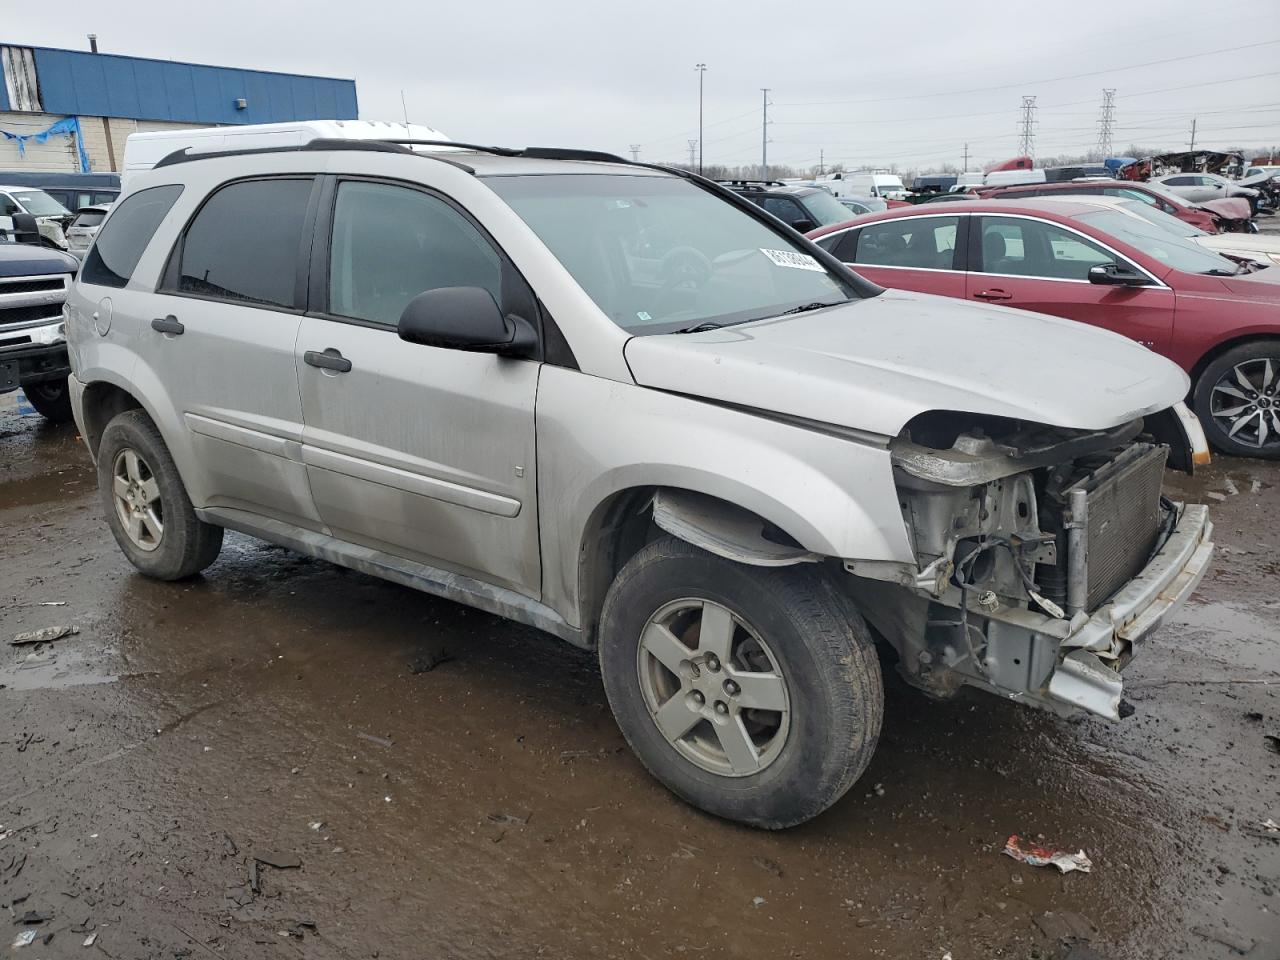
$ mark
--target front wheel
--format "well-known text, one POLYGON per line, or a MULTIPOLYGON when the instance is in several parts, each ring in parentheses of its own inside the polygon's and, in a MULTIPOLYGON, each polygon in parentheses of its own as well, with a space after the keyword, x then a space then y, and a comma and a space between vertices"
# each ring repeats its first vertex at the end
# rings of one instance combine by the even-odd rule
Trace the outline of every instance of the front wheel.
POLYGON ((1261 340, 1239 345, 1225 352, 1206 367, 1197 382, 1194 399, 1196 411, 1213 446, 1222 452, 1238 456, 1271 459, 1280 458, 1280 340, 1261 340))
POLYGON ((665 537, 641 549, 619 573, 606 598, 601 623, 600 658, 606 694, 625 738, 650 772, 681 798, 717 816, 771 829, 789 827, 815 817, 841 797, 863 772, 875 749, 884 709, 879 663, 868 630, 848 599, 816 567, 762 568, 739 564, 713 555, 673 537, 665 537))

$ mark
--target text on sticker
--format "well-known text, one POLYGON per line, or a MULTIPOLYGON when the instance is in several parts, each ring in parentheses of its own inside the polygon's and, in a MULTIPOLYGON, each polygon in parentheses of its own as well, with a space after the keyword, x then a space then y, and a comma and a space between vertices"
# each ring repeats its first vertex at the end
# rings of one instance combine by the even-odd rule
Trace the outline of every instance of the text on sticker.
POLYGON ((776 266, 821 272, 825 272, 824 268, 811 256, 796 252, 760 248, 760 252, 770 259, 776 266))

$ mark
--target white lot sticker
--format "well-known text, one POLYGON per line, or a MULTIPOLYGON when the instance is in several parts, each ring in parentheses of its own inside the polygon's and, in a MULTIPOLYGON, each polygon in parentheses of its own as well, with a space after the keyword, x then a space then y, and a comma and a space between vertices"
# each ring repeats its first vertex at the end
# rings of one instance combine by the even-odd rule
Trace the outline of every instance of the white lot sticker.
POLYGON ((825 272, 824 268, 812 257, 808 255, 790 251, 775 250, 760 248, 760 252, 770 259, 776 266, 821 272, 825 272))

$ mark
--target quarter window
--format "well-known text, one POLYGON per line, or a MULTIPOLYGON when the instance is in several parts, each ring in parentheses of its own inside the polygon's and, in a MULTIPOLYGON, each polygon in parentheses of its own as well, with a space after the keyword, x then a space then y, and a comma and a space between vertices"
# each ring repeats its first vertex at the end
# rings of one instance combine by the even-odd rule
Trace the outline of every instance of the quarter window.
POLYGON ((495 249, 464 216, 443 200, 414 189, 385 184, 350 181, 339 184, 334 211, 329 274, 329 310, 332 314, 395 326, 408 302, 424 291, 445 287, 472 286, 488 290, 500 305, 504 303, 502 292, 503 265, 495 249))
POLYGON ((855 262, 859 264, 945 270, 953 269, 959 217, 913 217, 896 221, 872 224, 862 227, 857 245, 855 262))
POLYGON ((987 217, 982 220, 981 272, 987 273, 1061 279, 1087 280, 1089 267, 1099 264, 1114 262, 1116 258, 1099 247, 1070 231, 1042 221, 996 217, 987 217))
POLYGON ((178 292, 203 297, 257 305, 292 308, 296 306, 297 273, 305 214, 312 186, 312 179, 270 179, 234 183, 220 189, 206 202, 188 228, 181 247, 177 286, 178 292))
POLYGON ((80 282, 119 288, 126 286, 144 251, 162 221, 182 192, 183 186, 175 184, 144 189, 128 196, 114 207, 109 218, 100 231, 80 273, 80 282))

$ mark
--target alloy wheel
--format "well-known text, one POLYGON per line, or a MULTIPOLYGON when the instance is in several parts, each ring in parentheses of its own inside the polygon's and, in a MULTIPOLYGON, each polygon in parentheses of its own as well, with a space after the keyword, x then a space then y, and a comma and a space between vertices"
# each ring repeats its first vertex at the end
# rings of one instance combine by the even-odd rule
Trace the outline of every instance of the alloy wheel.
POLYGON ((1243 445, 1260 449, 1280 443, 1280 377, 1271 358, 1258 358, 1239 362, 1223 375, 1213 387, 1210 396, 1210 412, 1219 427, 1228 437, 1243 445))
POLYGON ((682 756, 706 771, 723 776, 741 777, 758 773, 778 758, 790 728, 791 716, 789 686, 764 638, 733 610, 705 599, 687 598, 666 603, 645 623, 638 648, 637 666, 641 691, 651 716, 660 733, 682 756))
POLYGON ((126 447, 119 451, 114 461, 112 472, 112 497, 117 517, 131 543, 140 550, 151 552, 159 547, 163 534, 163 511, 157 479, 146 461, 134 449, 126 447))

